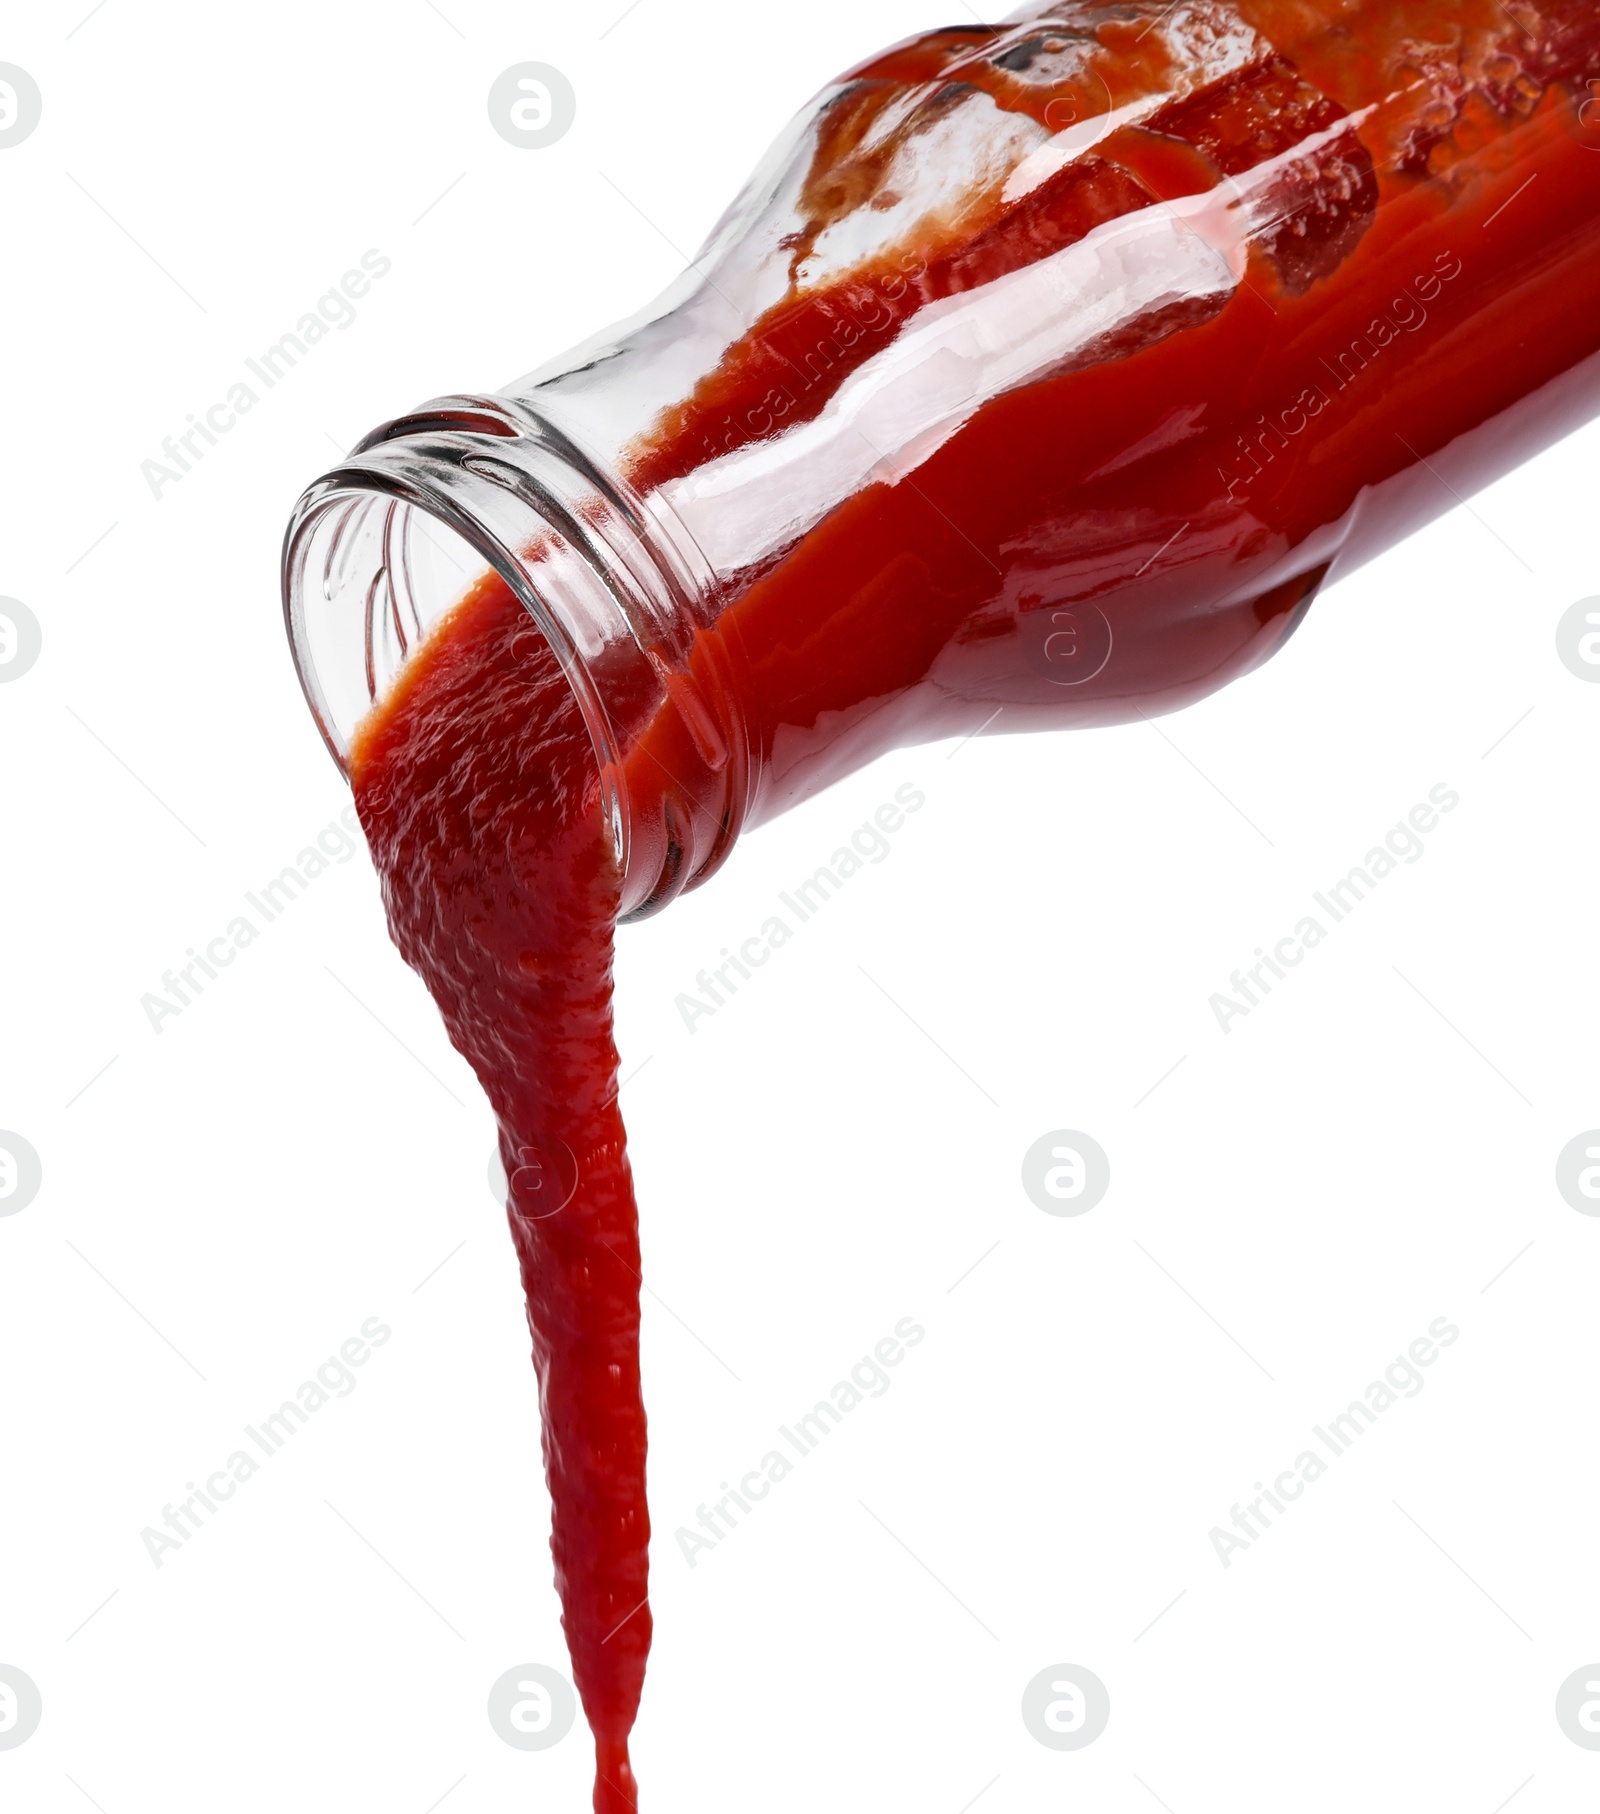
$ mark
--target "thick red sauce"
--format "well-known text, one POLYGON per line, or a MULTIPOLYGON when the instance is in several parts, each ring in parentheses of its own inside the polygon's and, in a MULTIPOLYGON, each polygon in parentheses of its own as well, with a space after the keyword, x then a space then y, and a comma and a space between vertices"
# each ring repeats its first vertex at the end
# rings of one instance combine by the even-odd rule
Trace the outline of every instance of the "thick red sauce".
POLYGON ((646 1435, 638 1372, 640 1244, 619 1106, 611 1011, 612 941, 620 878, 597 804, 598 778, 589 741, 560 668, 521 605, 497 579, 464 600, 402 673, 381 709, 364 723, 350 757, 357 807, 381 875, 391 934, 404 957, 428 982, 454 1043, 473 1064, 498 1119, 540 1389, 545 1464, 553 1503, 552 1547, 574 1674, 597 1745, 596 1810, 621 1814, 636 1806, 627 1742, 639 1702, 652 1630, 647 1591, 646 1435))
MULTIPOLYGON (((1536 441, 1597 405, 1592 387, 1553 385, 1600 350, 1600 118, 1600 19, 1589 0, 1533 4, 1244 0, 1237 10, 1273 47, 1224 79, 1117 130, 1021 198, 953 217, 914 250, 808 289, 803 268, 830 223, 894 202, 881 191, 897 131, 889 109, 910 85, 934 83, 933 106, 979 86, 999 104, 1059 126, 1172 84, 1154 8, 1083 7, 994 63, 995 30, 935 33, 861 68, 825 115, 794 235, 791 291, 632 449, 627 476, 638 490, 674 483, 729 451, 819 417, 840 386, 924 308, 1069 246, 1108 220, 1198 193, 1312 140, 1283 170, 1281 203, 1252 239, 1238 287, 1141 323, 1070 366, 988 401, 904 483, 870 482, 742 583, 690 663, 710 687, 733 672, 771 805, 891 743, 971 724, 970 701, 1006 696, 1020 624, 1058 599, 1100 599, 1116 629, 1118 658, 1106 687, 1083 689, 1079 722, 1171 707, 1254 665, 1281 640, 1376 486, 1427 471, 1423 464, 1549 384, 1536 441), (1094 33, 1096 82, 1039 83, 1052 44, 1094 33), (1294 550, 1311 550, 1289 582, 1264 580, 1294 550)), ((548 649, 509 589, 492 579, 454 608, 357 734, 350 767, 397 945, 430 987, 497 1112, 540 1383, 556 1569, 577 1684, 598 1745, 597 1810, 623 1814, 637 1805, 627 1750, 649 1651, 645 1422, 638 1379, 639 1253, 611 1034, 611 951, 620 886, 586 729, 548 649)), ((631 795, 646 803, 695 763, 680 717, 665 712, 627 755, 631 795)), ((1390 501, 1379 542, 1449 502, 1417 491, 1390 501)))

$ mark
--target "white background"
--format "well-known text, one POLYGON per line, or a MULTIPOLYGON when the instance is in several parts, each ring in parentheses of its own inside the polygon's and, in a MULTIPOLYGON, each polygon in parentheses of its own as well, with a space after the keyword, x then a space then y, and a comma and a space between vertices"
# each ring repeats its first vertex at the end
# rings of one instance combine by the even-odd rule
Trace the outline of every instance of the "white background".
MULTIPOLYGON (((1280 660, 1162 727, 904 751, 747 840, 715 883, 620 939, 618 1005, 645 1252, 656 1642, 635 1751, 647 1808, 1202 1809, 1592 1806, 1600 1763, 1556 1726, 1557 1685, 1600 1654, 1594 1427, 1600 1230, 1556 1193, 1556 1153, 1596 1121, 1594 759, 1600 696, 1557 662, 1554 623, 1597 584, 1590 430, 1323 598, 1280 660), (906 1315, 928 1339, 745 1525, 691 1571, 672 1535, 906 1315), (738 998, 690 1035, 673 1000, 907 780, 928 805, 738 998), (1221 1033, 1207 999, 1442 781, 1462 804, 1260 1009, 1221 1033), (1207 1536, 1440 1315, 1461 1338, 1274 1529, 1224 1569, 1207 1536), (1080 1220, 1041 1215, 1019 1185, 1023 1151, 1060 1127, 1090 1131, 1112 1158, 1108 1197, 1080 1220), (1104 1738, 1070 1755, 1036 1745, 1018 1711, 1029 1678, 1060 1661, 1095 1670, 1113 1702, 1104 1738)), ((332 868, 183 1014, 154 1033, 139 1002, 337 816, 347 797, 301 703, 281 633, 276 566, 282 524, 300 488, 373 423, 442 391, 496 386, 640 303, 674 276, 783 119, 839 67, 939 19, 922 0, 824 0, 803 9, 685 0, 590 8, 421 0, 297 9, 142 0, 9 7, 0 46, 44 91, 44 124, 0 159, 0 587, 42 620, 43 658, 0 697, 5 853, 0 1119, 43 1155, 38 1199, 0 1224, 0 1656, 43 1690, 39 1733, 0 1759, 0 1804, 32 1814, 346 1807, 409 1814, 587 1806, 584 1729, 546 1753, 507 1749, 484 1716, 489 1684, 523 1661, 567 1667, 550 1575, 533 1380, 511 1247, 485 1178, 491 1118, 424 992, 389 947, 365 853, 332 868), (139 1536, 370 1316, 394 1334, 339 1400, 158 1571, 139 1536), (394 270, 194 471, 154 500, 139 469, 372 247, 394 270), (525 58, 568 73, 580 113, 559 146, 518 152, 489 129, 488 84, 525 58)))

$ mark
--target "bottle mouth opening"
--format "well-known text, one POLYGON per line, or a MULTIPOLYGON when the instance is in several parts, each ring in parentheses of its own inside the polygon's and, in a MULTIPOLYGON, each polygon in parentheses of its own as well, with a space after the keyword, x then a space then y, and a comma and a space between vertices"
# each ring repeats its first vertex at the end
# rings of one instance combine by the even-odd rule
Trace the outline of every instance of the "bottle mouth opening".
POLYGON ((643 918, 719 864, 743 816, 737 806, 707 812, 703 800, 729 792, 743 799, 739 737, 723 737, 687 666, 693 622, 683 603, 694 586, 670 529, 599 469, 552 423, 501 399, 451 398, 382 426, 302 496, 285 535, 282 576, 286 628, 302 690, 326 745, 347 781, 356 729, 384 700, 410 658, 450 612, 493 573, 517 596, 556 657, 580 710, 598 765, 601 808, 623 880, 622 918, 643 918), (644 734, 686 715, 691 733, 690 766, 709 754, 708 785, 679 800, 651 779, 641 799, 631 798, 627 758, 644 734))
POLYGON ((372 473, 334 471, 304 498, 286 540, 284 578, 286 619, 297 672, 311 712, 331 755, 348 781, 351 742, 362 721, 384 701, 407 661, 445 618, 492 573, 518 596, 555 654, 578 701, 599 767, 602 808, 620 864, 626 867, 626 819, 617 784, 620 751, 588 672, 559 617, 531 583, 529 566, 468 520, 456 519, 446 499, 403 495, 372 473))

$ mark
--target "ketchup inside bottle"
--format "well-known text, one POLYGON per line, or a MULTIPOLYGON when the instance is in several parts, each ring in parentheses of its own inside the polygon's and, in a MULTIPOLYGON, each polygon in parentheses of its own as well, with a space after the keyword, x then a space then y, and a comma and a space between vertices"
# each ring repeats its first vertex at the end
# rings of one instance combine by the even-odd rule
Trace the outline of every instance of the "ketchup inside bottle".
MULTIPOLYGON (((1589 4, 1514 5, 1267 0, 1161 9, 1152 3, 1058 8, 1036 28, 955 28, 905 44, 847 77, 822 117, 790 239, 790 289, 630 448, 626 478, 640 492, 689 486, 712 461, 811 423, 921 315, 1151 209, 1173 210, 1233 265, 1233 280, 1110 328, 1057 369, 986 399, 911 470, 877 472, 742 579, 717 628, 740 651, 740 694, 778 804, 893 744, 965 729, 1027 614, 1059 598, 1094 599, 1119 651, 1115 692, 1085 690, 1081 723, 1170 708, 1252 667, 1283 640, 1365 512, 1389 539, 1440 507, 1431 460, 1537 395, 1543 441, 1600 405, 1600 22, 1589 4), (1087 136, 898 254, 873 255, 822 285, 806 275, 829 231, 897 204, 885 185, 899 149, 976 91, 1057 131, 1087 121, 1087 136), (1272 179, 1243 239, 1204 200, 1267 165, 1272 179), (1092 38, 1100 87, 1037 81, 1039 62, 1092 38), (1203 41, 1212 79, 1179 78, 1175 33, 1203 41), (1305 555, 1287 581, 1269 577, 1296 550, 1305 555), (1433 321, 1425 360, 1406 348, 1433 321)), ((612 1035, 612 942, 622 884, 587 731, 554 656, 509 586, 490 575, 441 620, 355 735, 349 767, 397 946, 426 982, 497 1114, 538 1376, 557 1579, 577 1686, 596 1741, 599 1814, 631 1814, 638 1804, 628 1749, 650 1646, 645 1426, 638 1359, 640 1258, 612 1035)), ((664 717, 627 754, 631 793, 644 800, 683 764, 681 721, 664 717)))

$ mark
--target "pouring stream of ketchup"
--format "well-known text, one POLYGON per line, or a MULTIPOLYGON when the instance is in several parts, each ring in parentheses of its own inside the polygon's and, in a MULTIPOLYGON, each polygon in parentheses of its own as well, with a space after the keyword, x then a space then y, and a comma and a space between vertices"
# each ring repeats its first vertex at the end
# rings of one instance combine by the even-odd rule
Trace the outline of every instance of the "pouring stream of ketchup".
MULTIPOLYGON (((987 55, 995 28, 948 30, 908 44, 857 70, 823 116, 794 234, 791 289, 631 451, 627 476, 637 490, 670 486, 732 450, 810 420, 922 310, 1074 245, 1108 222, 1203 195, 1278 158, 1279 190, 1243 250, 1237 285, 1114 333, 1069 366, 992 398, 901 481, 872 479, 748 579, 723 619, 757 658, 744 675, 751 722, 806 726, 910 700, 938 668, 975 677, 1037 595, 1099 593, 1116 628, 1127 699, 1161 709, 1264 658, 1298 618, 1329 561, 1255 595, 1243 619, 1213 607, 1282 551, 1327 544, 1329 560, 1374 487, 1411 475, 1428 486, 1431 459, 1543 390, 1542 440, 1586 414, 1595 390, 1560 385, 1600 351, 1600 123, 1583 110, 1600 68, 1600 24, 1592 5, 1401 4, 1247 0, 1214 18, 1254 28, 1267 48, 1216 83, 1119 125, 1017 196, 954 222, 946 236, 808 288, 803 267, 826 229, 874 204, 896 148, 892 109, 910 89, 988 94, 1002 110, 1079 110, 1082 95, 1026 89, 987 55), (797 391, 791 374, 820 339, 841 349, 827 372, 797 391), (1425 358, 1407 352, 1418 311, 1432 323, 1425 358)), ((628 1750, 650 1643, 645 1419, 639 1382, 639 1235, 617 1095, 610 974, 620 883, 585 725, 549 649, 510 589, 490 575, 444 618, 356 733, 350 770, 397 947, 426 982, 497 1114, 538 1376, 556 1572, 576 1682, 597 1744, 596 1814, 633 1814, 638 1800, 628 1750)), ((1062 16, 1097 35, 1113 100, 1164 94, 1172 76, 1166 37, 1131 8, 1081 6, 1062 16)), ((670 726, 629 754, 630 788, 641 798, 673 757, 670 726)))

